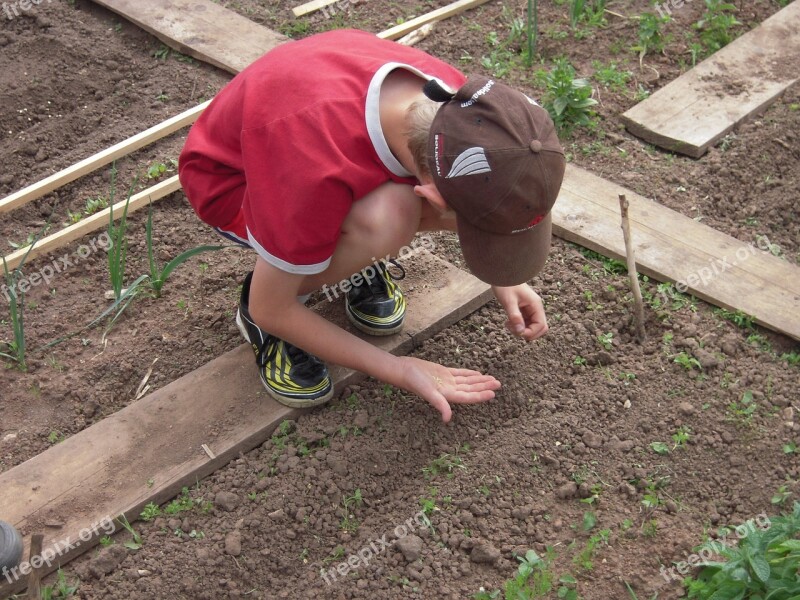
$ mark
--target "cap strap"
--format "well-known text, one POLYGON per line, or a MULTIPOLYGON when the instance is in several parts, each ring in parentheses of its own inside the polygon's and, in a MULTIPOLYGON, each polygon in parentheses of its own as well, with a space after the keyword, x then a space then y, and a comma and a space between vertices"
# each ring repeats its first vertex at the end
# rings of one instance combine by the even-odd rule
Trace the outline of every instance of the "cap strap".
POLYGON ((455 95, 453 91, 445 88, 439 80, 435 79, 429 79, 423 87, 423 93, 430 99, 436 102, 446 102, 452 100, 455 95))

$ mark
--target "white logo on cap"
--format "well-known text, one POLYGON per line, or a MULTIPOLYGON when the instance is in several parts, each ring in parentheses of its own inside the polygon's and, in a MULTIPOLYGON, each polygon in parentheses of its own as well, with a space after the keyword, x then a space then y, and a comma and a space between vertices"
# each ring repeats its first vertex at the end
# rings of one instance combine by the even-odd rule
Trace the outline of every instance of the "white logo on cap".
POLYGON ((494 80, 489 80, 485 85, 475 92, 469 100, 461 103, 460 106, 462 108, 466 108, 471 106, 476 103, 481 96, 487 94, 495 84, 494 80))
POLYGON ((446 178, 452 178, 469 175, 490 172, 491 169, 486 157, 484 148, 479 147, 472 147, 462 152, 455 160, 446 178))

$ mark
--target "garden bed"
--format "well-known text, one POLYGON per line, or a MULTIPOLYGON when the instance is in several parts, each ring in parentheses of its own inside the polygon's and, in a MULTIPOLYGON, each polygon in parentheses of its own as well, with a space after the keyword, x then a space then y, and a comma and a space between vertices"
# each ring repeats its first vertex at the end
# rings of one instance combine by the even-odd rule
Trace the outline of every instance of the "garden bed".
MULTIPOLYGON (((573 575, 583 599, 625 598, 627 582, 640 598, 677 598, 679 583, 666 581, 659 568, 687 558, 706 531, 788 507, 798 492, 798 454, 783 451, 798 436, 790 405, 797 404, 797 349, 790 340, 760 329, 737 325, 701 302, 677 295, 665 306, 654 283, 647 284, 649 341, 640 347, 633 339, 626 275, 612 263, 557 239, 547 268, 534 283, 547 305, 551 333, 530 346, 504 332, 502 311, 495 301, 424 344, 414 355, 446 364, 490 371, 505 384, 495 402, 456 410, 453 426, 444 427, 422 401, 372 381, 348 390, 328 407, 305 415, 262 446, 189 489, 168 513, 134 526, 144 540, 139 550, 93 552, 64 568, 68 580, 80 579, 78 597, 465 598, 500 586, 516 572, 515 554, 552 547, 552 572, 573 575), (375 555, 343 575, 331 570, 366 547, 375 555), (403 527, 414 536, 383 550, 403 527), (431 525, 413 519, 424 508, 431 525), (595 552, 585 552, 594 535, 595 552)), ((524 41, 511 35, 513 19, 525 16, 522 3, 491 3, 441 24, 418 46, 469 71, 498 74, 536 98, 545 93, 534 73, 566 55, 580 76, 590 76, 599 103, 594 128, 578 128, 562 139, 572 162, 748 243, 768 238, 772 250, 797 265, 799 255, 797 93, 796 89, 697 161, 657 151, 624 133, 617 115, 691 66, 700 2, 673 11, 664 53, 647 54, 640 69, 636 51, 639 14, 652 9, 647 2, 609 3, 604 26, 570 26, 568 5, 542 1, 539 14, 541 63, 525 68, 519 54, 524 41)), ((105 337, 95 328, 44 350, 39 348, 86 325, 107 306, 108 271, 102 248, 26 294, 27 372, 8 364, 1 372, 0 469, 6 470, 130 403, 150 366, 155 390, 241 343, 233 318, 240 284, 254 257, 236 248, 202 255, 176 270, 160 298, 138 298, 105 337)), ((158 41, 89 2, 46 2, 1 23, 0 129, 3 138, 0 194, 5 195, 214 96, 230 76, 166 50, 158 41)), ((227 7, 295 38, 332 27, 352 26, 377 31, 441 5, 426 2, 338 3, 335 14, 292 20, 288 4, 242 0, 227 7)), ((55 230, 93 209, 86 201, 109 197, 110 169, 105 169, 2 217, 0 232, 5 254, 51 221, 55 230)), ((178 193, 154 205, 154 243, 162 262, 195 245, 219 242, 178 193)), ((171 173, 183 140, 180 133, 118 162, 119 197, 138 174, 140 189, 171 173)), ((129 281, 147 271, 144 213, 130 217, 129 281)), ((735 2, 742 33, 780 8, 776 2, 735 2)), ((65 254, 72 257, 99 232, 25 266, 28 274, 65 254)), ((461 264, 453 235, 438 234, 435 254, 461 264)), ((0 340, 11 336, 6 318, 0 340)))

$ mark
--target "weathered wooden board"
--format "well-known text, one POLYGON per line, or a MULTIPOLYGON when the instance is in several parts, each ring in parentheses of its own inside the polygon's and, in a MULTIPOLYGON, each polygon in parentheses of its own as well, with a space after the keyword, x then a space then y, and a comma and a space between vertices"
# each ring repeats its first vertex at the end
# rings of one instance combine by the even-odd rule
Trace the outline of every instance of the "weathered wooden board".
POLYGON ((93 0, 98 4, 115 12, 157 37, 163 42, 178 51, 233 73, 238 73, 265 53, 279 44, 289 39, 209 0, 93 0))
MULTIPOLYGON (((263 443, 282 420, 294 418, 303 412, 280 405, 266 394, 258 377, 251 348, 246 343, 108 417, 24 463, 0 475, 0 517, 18 528, 26 539, 26 554, 31 533, 45 533, 44 549, 64 546, 65 539, 78 540, 81 532, 124 513, 133 522, 148 502, 162 503, 178 494, 183 486, 191 485, 228 463, 233 458, 263 443), (207 445, 215 456, 212 460, 201 447, 207 445)), ((488 285, 423 250, 406 260, 408 277, 403 284, 409 304, 405 330, 394 336, 372 338, 356 332, 345 319, 342 299, 332 303, 323 300, 316 309, 345 328, 393 354, 405 354, 415 346, 483 305, 493 296, 488 285)), ((53 560, 51 571, 92 547, 106 529, 98 527, 96 534, 53 560)), ((339 390, 365 376, 358 373, 335 367, 331 371, 339 390)), ((0 599, 24 587, 24 583, 12 586, 0 575, 0 599)), ((432 427, 440 419, 437 413, 431 409, 432 427)))
POLYGON ((800 4, 796 0, 759 25, 623 114, 621 118, 630 132, 646 141, 672 151, 698 158, 739 123, 764 109, 800 79, 800 4))
POLYGON ((755 317, 759 324, 800 340, 800 268, 700 223, 577 167, 568 166, 560 196, 554 207, 554 234, 606 255, 625 260, 625 250, 620 223, 618 194, 625 194, 630 202, 629 212, 637 262, 640 271, 660 281, 683 282, 694 296, 730 310, 741 310, 755 317))

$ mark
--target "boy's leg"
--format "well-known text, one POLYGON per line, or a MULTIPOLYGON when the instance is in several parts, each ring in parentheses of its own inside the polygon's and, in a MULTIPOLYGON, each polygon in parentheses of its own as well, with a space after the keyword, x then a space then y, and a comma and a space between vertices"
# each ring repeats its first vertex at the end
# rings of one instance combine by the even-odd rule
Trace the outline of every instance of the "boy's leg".
MULTIPOLYGON (((370 335, 384 336, 399 333, 403 329, 406 312, 405 296, 394 280, 399 277, 388 270, 389 257, 398 254, 403 247, 408 245, 419 228, 422 200, 415 195, 412 186, 388 183, 355 203, 342 228, 342 235, 331 262, 331 267, 323 275, 322 291, 329 301, 344 295, 346 316, 357 329, 370 335)), ((312 289, 319 288, 319 279, 309 278, 308 286, 312 289)), ((406 274, 401 266, 394 263, 402 273, 401 278, 406 274)))
MULTIPOLYGON (((306 278, 299 292, 304 295, 326 285, 332 286, 387 254, 395 254, 411 241, 419 226, 422 200, 415 195, 411 186, 389 183, 382 186, 355 203, 343 225, 340 240, 327 271, 306 278)), ((240 329, 255 351, 261 379, 270 395, 281 403, 295 407, 310 407, 326 402, 333 396, 333 389, 327 368, 316 358, 260 329, 249 315, 250 274, 244 282, 237 320, 240 329)), ((389 300, 394 303, 399 297, 404 311, 405 304, 400 291, 394 285, 395 292, 389 300)))
POLYGON ((419 230, 423 199, 414 194, 413 186, 388 182, 355 202, 342 227, 342 234, 329 266, 325 271, 305 278, 299 293, 306 294, 319 289, 324 285, 333 286, 387 255, 396 255, 401 248, 408 245, 419 230))

